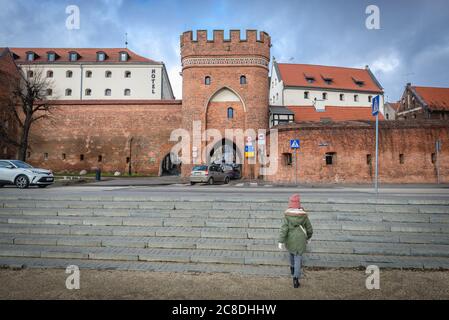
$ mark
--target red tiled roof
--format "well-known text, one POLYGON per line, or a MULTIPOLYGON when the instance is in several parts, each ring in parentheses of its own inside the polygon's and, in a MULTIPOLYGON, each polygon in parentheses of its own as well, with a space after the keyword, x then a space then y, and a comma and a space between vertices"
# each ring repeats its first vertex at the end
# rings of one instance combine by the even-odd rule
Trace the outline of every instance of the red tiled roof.
POLYGON ((159 64, 159 62, 140 56, 126 48, 10 48, 11 52, 18 56, 17 61, 20 63, 29 63, 26 59, 26 52, 34 52, 37 56, 35 60, 31 63, 57 63, 64 62, 77 63, 69 61, 69 52, 77 52, 79 56, 78 62, 97 62, 97 52, 104 52, 107 56, 106 60, 99 63, 135 63, 135 62, 159 64), (56 52, 57 58, 55 62, 49 62, 47 59, 47 52, 56 52), (119 59, 119 52, 127 52, 129 57, 128 62, 121 62, 119 59))
POLYGON ((367 69, 361 69, 340 67, 300 64, 292 64, 278 63, 277 65, 280 73, 280 76, 285 86, 301 87, 320 88, 335 89, 357 91, 366 91, 378 93, 382 93, 382 88, 379 87, 373 79, 367 69), (309 83, 305 77, 314 77, 314 83, 309 83), (358 86, 354 81, 363 81, 363 86, 358 86), (325 83, 325 79, 333 79, 330 84, 325 83))
MULTIPOLYGON (((372 116, 370 107, 350 107, 330 106, 326 106, 325 111, 323 112, 317 112, 314 106, 288 106, 288 110, 289 109, 294 112, 295 116, 295 122, 310 121, 320 121, 325 119, 330 120, 336 122, 356 120, 375 120, 375 116, 372 116)), ((379 112, 379 120, 384 120, 384 118, 379 112)))
POLYGON ((449 88, 427 87, 415 86, 411 87, 418 93, 428 106, 432 110, 449 110, 449 88))

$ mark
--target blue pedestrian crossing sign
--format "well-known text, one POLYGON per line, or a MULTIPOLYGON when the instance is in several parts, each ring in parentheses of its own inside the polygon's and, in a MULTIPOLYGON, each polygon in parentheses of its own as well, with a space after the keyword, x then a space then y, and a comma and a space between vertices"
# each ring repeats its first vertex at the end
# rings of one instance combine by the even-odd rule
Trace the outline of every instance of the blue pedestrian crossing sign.
POLYGON ((379 94, 372 99, 372 115, 374 116, 378 115, 379 111, 380 98, 379 94))
POLYGON ((290 145, 291 149, 300 149, 300 140, 298 139, 293 139, 291 140, 290 141, 290 145))

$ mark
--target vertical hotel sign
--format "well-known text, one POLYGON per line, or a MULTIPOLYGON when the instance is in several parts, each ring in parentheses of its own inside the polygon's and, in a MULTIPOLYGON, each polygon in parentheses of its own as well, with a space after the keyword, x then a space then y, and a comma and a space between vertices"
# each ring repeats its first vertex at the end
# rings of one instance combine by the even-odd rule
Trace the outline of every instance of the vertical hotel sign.
POLYGON ((155 95, 156 93, 156 69, 152 69, 151 74, 151 82, 152 94, 155 95))

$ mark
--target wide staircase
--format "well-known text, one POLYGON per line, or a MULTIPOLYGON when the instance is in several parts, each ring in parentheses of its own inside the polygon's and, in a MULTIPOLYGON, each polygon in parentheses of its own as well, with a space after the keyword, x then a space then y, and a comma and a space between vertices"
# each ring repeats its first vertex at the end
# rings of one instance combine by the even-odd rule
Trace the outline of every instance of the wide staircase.
MULTIPOLYGON (((241 202, 192 199, 180 201, 165 199, 113 197, 109 198, 80 197, 50 198, 29 196, 17 198, 0 195, 0 266, 15 267, 64 268, 70 265, 93 269, 144 270, 171 272, 224 272, 265 275, 285 275, 289 274, 287 253, 278 249, 277 240, 286 202, 256 200, 241 202)), ((305 267, 359 267, 371 265, 389 268, 449 269, 449 200, 343 199, 317 199, 304 197, 303 205, 309 214, 314 228, 314 235, 304 259, 305 267)))

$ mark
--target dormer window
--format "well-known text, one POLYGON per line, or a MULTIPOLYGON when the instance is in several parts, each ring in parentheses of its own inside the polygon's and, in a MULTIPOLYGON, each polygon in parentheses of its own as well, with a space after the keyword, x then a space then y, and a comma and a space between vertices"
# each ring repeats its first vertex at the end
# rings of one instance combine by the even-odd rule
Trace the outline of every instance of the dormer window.
POLYGON ((106 58, 106 54, 103 52, 97 52, 97 61, 104 61, 106 58))
POLYGON ((78 53, 74 52, 70 52, 69 54, 69 58, 71 62, 75 62, 77 61, 79 56, 78 57, 78 53))
POLYGON ((53 52, 48 52, 47 55, 47 60, 50 62, 54 62, 56 59, 56 54, 53 52))
POLYGON ((323 76, 322 74, 322 78, 327 85, 331 85, 333 81, 333 80, 332 78, 328 76, 323 76))
POLYGON ((357 86, 361 87, 364 86, 365 82, 364 81, 359 79, 353 78, 353 80, 357 86))
POLYGON ((129 60, 128 59, 129 57, 127 52, 120 52, 120 60, 121 62, 125 62, 129 60))
POLYGON ((307 82, 309 83, 313 83, 315 81, 315 77, 313 75, 309 74, 304 74, 304 76, 307 82))
POLYGON ((34 61, 35 59, 35 53, 33 52, 28 52, 26 53, 27 61, 34 61))

